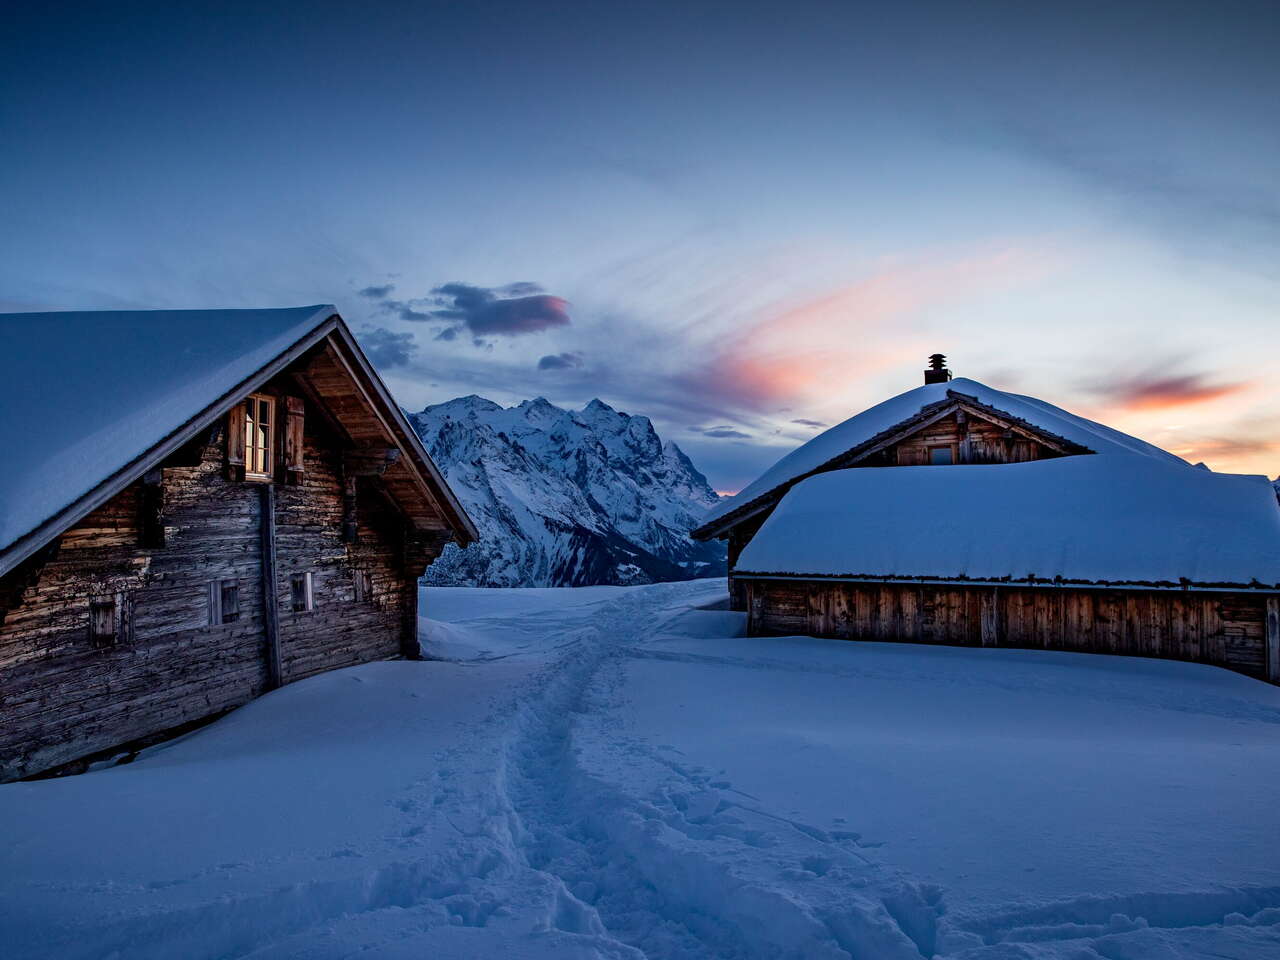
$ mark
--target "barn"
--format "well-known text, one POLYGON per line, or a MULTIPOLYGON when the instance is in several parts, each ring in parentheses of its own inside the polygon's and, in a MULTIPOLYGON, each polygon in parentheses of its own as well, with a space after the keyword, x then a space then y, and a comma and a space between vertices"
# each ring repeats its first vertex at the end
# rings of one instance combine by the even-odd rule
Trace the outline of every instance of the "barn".
POLYGON ((1280 506, 1267 478, 1214 473, 1137 439, 1030 397, 998 391, 972 380, 952 379, 941 355, 933 355, 925 385, 881 403, 822 434, 782 459, 736 496, 719 505, 693 536, 729 540, 731 605, 747 612, 751 634, 802 634, 843 638, 1101 652, 1206 662, 1280 683, 1280 506))
POLYGON ((0 316, 1 434, 8 451, 0 491, 0 781, 78 769, 95 758, 125 752, 200 724, 283 684, 331 669, 378 659, 417 656, 418 578, 449 541, 465 546, 478 534, 334 307, 323 305, 290 309, 12 314, 0 316))

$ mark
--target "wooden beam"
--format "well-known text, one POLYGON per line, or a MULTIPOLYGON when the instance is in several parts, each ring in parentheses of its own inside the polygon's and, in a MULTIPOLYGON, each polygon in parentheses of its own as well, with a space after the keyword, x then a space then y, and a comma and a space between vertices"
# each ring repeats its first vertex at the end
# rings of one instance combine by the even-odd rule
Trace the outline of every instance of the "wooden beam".
POLYGON ((1265 627, 1266 641, 1266 678, 1273 683, 1280 683, 1280 597, 1270 596, 1266 601, 1265 627))
POLYGON ((400 448, 360 448, 343 452, 343 468, 345 476, 382 476, 388 467, 400 460, 401 452, 400 448))
POLYGON ((277 689, 283 682, 282 659, 280 645, 278 613, 278 590, 275 525, 275 485, 262 483, 259 487, 260 501, 260 545, 263 615, 268 673, 268 689, 277 689))
POLYGON ((163 480, 163 468, 157 467, 144 473, 139 499, 139 536, 140 546, 153 549, 160 549, 166 546, 164 487, 163 480))
POLYGON ((982 646, 999 646, 999 587, 992 587, 981 595, 981 616, 980 634, 982 646))

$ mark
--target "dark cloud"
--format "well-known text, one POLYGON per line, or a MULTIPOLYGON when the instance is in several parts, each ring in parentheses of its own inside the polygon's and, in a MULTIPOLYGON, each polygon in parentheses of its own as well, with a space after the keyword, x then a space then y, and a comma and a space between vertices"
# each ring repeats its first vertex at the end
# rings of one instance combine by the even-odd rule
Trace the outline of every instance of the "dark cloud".
POLYGON ((583 359, 581 354, 573 352, 565 352, 557 354, 542 356, 537 364, 538 370, 553 370, 574 368, 582 366, 583 359))
POLYGON ((794 424, 815 428, 819 428, 828 426, 828 424, 824 422, 803 418, 800 418, 790 421, 794 424))
POLYGON ((1180 406, 1210 401, 1239 391, 1250 385, 1248 381, 1216 381, 1198 373, 1173 373, 1165 369, 1114 376, 1103 380, 1094 380, 1081 384, 1082 388, 1092 392, 1108 405, 1129 409, 1153 409, 1180 406))
POLYGON ((371 286, 359 291, 361 295, 379 301, 378 310, 408 322, 445 324, 436 333, 437 340, 455 340, 460 332, 467 331, 476 347, 489 345, 485 338, 519 336, 571 324, 566 300, 545 293, 540 285, 527 281, 520 281, 488 289, 460 282, 451 282, 435 288, 426 297, 403 300, 390 298, 394 285, 371 286))
POLYGON ((364 328, 359 335, 361 345, 374 366, 384 370, 407 364, 418 349, 412 333, 395 333, 383 327, 364 328))
POLYGON ((690 427, 689 429, 705 436, 720 439, 752 439, 751 435, 727 425, 721 425, 710 427, 690 427))
POLYGON ((436 308, 430 312, 434 318, 455 322, 464 327, 475 337, 498 336, 514 336, 537 332, 570 323, 566 300, 543 293, 541 287, 530 282, 520 282, 496 288, 484 288, 453 281, 432 290, 432 299, 436 308))

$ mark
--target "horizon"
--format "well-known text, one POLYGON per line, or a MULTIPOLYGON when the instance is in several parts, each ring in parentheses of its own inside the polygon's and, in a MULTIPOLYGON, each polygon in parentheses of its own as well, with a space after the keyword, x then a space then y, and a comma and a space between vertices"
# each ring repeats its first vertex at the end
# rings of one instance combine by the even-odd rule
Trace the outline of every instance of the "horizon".
POLYGON ((10 228, 0 240, 0 310, 257 307, 322 300, 336 304, 404 407, 415 409, 474 392, 508 405, 540 394, 564 407, 598 396, 680 444, 717 490, 737 489, 822 429, 920 383, 925 356, 945 352, 956 375, 1045 400, 1220 471, 1280 475, 1280 404, 1261 359, 1280 351, 1280 126, 1268 120, 1280 98, 1280 8, 1265 3, 1084 5, 1052 10, 992 2, 961 10, 946 4, 659 5, 645 8, 496 3, 400 8, 379 18, 331 5, 264 10, 227 6, 23 9, 3 43, 4 127, 23 148, 0 155, 0 191, 10 228))

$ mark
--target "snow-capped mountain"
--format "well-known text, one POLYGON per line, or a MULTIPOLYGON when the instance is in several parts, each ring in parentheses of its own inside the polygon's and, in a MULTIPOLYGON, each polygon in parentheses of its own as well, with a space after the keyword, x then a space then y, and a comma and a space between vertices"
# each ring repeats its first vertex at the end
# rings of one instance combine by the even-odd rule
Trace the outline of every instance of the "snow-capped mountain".
POLYGON ((474 395, 427 407, 409 418, 481 532, 480 541, 463 551, 451 545, 427 571, 430 583, 493 586, 575 586, 599 584, 630 584, 724 575, 724 545, 693 542, 687 534, 719 499, 704 477, 675 443, 662 443, 648 418, 619 412, 597 399, 579 411, 561 409, 540 398, 508 408, 474 395))

